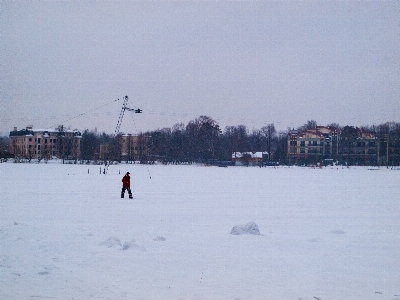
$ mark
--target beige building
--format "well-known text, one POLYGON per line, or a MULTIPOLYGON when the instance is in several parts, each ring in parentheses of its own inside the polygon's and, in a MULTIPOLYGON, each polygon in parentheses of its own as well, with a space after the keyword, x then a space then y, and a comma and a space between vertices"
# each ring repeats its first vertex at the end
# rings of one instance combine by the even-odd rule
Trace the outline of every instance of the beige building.
POLYGON ((292 162, 296 161, 309 160, 319 161, 323 159, 337 157, 339 149, 338 145, 339 139, 339 133, 337 129, 333 127, 317 126, 316 129, 312 129, 301 131, 293 130, 289 132, 288 139, 288 159, 292 162))
POLYGON ((128 134, 126 135, 122 135, 121 138, 121 155, 125 158, 132 158, 133 160, 139 157, 141 149, 139 141, 139 137, 134 135, 128 134))
POLYGON ((373 132, 361 128, 346 126, 340 133, 336 128, 332 127, 317 126, 316 129, 300 131, 291 130, 288 135, 288 159, 290 163, 305 162, 322 162, 326 160, 345 162, 350 165, 371 165, 389 163, 396 165, 399 161, 395 154, 399 152, 396 146, 396 139, 389 141, 387 137, 380 138, 373 132), (394 156, 389 154, 394 153, 394 156), (391 149, 390 145, 393 145, 391 149))
POLYGON ((107 160, 112 158, 113 155, 115 160, 125 160, 129 161, 140 160, 147 156, 149 151, 148 146, 148 138, 138 136, 130 134, 126 134, 119 136, 115 145, 113 144, 100 144, 100 160, 107 160), (115 153, 114 155, 111 153, 115 153))
POLYGON ((28 126, 24 129, 18 131, 16 126, 13 131, 11 131, 9 136, 10 140, 10 153, 16 157, 25 158, 49 158, 53 157, 69 159, 78 159, 80 156, 80 151, 81 133, 76 130, 66 130, 61 126, 54 129, 34 129, 33 126, 28 126))

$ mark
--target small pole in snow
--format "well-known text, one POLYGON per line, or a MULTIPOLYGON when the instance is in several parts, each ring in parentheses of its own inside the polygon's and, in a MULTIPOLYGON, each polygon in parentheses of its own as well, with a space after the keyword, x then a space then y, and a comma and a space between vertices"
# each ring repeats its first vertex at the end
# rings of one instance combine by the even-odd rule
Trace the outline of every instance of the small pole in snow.
POLYGON ((120 171, 119 169, 119 173, 120 175, 120 171))
POLYGON ((88 175, 89 173, 89 168, 88 170, 88 175))
POLYGON ((101 166, 100 168, 100 175, 101 173, 101 166))

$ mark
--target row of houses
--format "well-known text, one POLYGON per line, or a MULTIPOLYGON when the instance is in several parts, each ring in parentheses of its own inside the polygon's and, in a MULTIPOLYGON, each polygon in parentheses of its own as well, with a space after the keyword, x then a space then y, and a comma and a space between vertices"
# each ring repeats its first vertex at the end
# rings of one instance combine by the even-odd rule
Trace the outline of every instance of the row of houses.
POLYGON ((390 138, 388 134, 379 134, 360 128, 346 126, 342 131, 334 127, 317 126, 316 129, 309 129, 301 131, 295 130, 290 130, 288 136, 287 157, 290 164, 298 163, 336 161, 341 161, 353 165, 399 165, 400 153, 400 138, 390 138))

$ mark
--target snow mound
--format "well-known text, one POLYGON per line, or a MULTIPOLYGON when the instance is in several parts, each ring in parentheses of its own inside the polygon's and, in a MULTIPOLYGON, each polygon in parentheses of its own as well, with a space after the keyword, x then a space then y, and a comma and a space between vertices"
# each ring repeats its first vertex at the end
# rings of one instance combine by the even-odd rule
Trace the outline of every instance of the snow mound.
POLYGON ((233 227, 231 231, 231 234, 236 235, 247 234, 260 235, 260 232, 258 226, 255 222, 249 222, 249 223, 242 225, 238 225, 233 227))
POLYGON ((132 247, 132 242, 125 242, 122 246, 122 250, 127 250, 132 247))
POLYGON ((137 244, 135 241, 136 240, 133 240, 129 242, 124 242, 124 244, 122 246, 122 250, 125 250, 123 251, 130 249, 144 251, 146 251, 146 248, 137 244))
POLYGON ((107 240, 99 244, 102 245, 103 245, 109 248, 118 247, 122 247, 122 244, 119 238, 114 236, 110 236, 107 240))
POLYGON ((133 249, 142 251, 146 251, 146 248, 137 244, 133 238, 131 241, 122 243, 120 239, 118 237, 110 236, 107 240, 101 243, 100 244, 100 245, 105 246, 109 248, 113 248, 115 247, 119 249, 124 251, 129 249, 133 249))

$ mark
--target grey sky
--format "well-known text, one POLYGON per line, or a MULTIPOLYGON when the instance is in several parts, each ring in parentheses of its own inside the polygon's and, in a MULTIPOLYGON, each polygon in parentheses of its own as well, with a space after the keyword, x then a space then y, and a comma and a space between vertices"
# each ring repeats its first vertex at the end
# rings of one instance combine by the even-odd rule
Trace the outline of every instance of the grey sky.
MULTIPOLYGON (((251 130, 272 122, 280 129, 299 126, 312 118, 322 125, 334 122, 344 125, 371 125, 389 121, 400 121, 400 1, 394 1, 278 1, 205 2, 91 1, 61 2, 57 1, 35 2, 20 1, 0 3, 1 14, 0 18, 1 108, 0 133, 7 134, 15 125, 20 129, 30 124, 37 128, 46 128, 128 94, 133 106, 143 108, 144 114, 125 117, 122 131, 136 132, 172 126, 180 122, 186 123, 202 115, 209 115, 222 126, 244 124, 251 130)), ((72 128, 103 130, 110 133, 114 131, 123 100, 63 124, 72 128)))

